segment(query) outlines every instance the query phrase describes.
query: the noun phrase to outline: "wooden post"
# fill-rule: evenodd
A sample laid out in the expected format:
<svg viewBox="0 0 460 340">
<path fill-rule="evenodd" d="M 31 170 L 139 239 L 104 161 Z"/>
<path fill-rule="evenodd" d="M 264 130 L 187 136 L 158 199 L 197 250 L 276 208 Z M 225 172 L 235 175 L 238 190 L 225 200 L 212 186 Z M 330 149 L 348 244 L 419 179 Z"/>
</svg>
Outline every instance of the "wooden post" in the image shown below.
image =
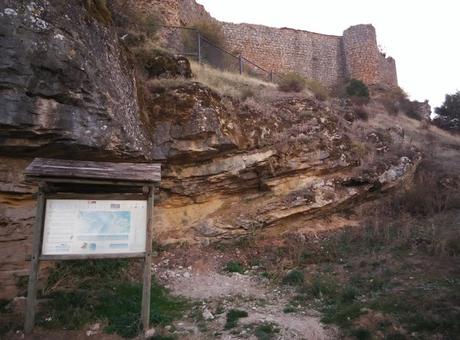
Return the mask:
<svg viewBox="0 0 460 340">
<path fill-rule="evenodd" d="M 202 62 L 201 45 L 201 34 L 197 29 L 197 49 L 198 63 L 201 64 Z"/>
<path fill-rule="evenodd" d="M 151 260 L 152 252 L 153 223 L 154 215 L 154 188 L 152 185 L 149 189 L 147 205 L 147 222 L 146 245 L 146 249 L 144 261 L 143 288 L 142 300 L 141 317 L 144 333 L 150 328 L 150 304 L 151 282 L 151 268 L 152 258 Z"/>
<path fill-rule="evenodd" d="M 37 285 L 39 268 L 40 248 L 41 242 L 46 200 L 44 189 L 44 184 L 40 182 L 37 199 L 37 206 L 36 215 L 33 233 L 32 246 L 32 254 L 29 277 L 27 294 L 26 309 L 25 324 L 24 329 L 26 334 L 31 332 L 34 326 L 35 320 L 36 295 L 37 291 Z"/>
<path fill-rule="evenodd" d="M 238 57 L 239 59 L 239 72 L 241 76 L 243 72 L 243 59 L 241 53 Z"/>
</svg>

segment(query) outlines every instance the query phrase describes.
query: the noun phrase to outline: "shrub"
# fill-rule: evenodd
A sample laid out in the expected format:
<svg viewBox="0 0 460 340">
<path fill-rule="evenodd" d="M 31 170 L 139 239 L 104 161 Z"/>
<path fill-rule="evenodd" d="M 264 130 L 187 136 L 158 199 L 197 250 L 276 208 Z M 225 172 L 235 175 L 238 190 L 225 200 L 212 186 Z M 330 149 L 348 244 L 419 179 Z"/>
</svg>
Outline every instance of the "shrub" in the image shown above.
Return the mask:
<svg viewBox="0 0 460 340">
<path fill-rule="evenodd" d="M 348 96 L 352 97 L 354 97 L 352 96 L 369 98 L 369 91 L 367 86 L 361 80 L 355 79 L 351 79 L 346 88 L 346 92 Z"/>
<path fill-rule="evenodd" d="M 248 313 L 247 312 L 242 310 L 232 309 L 227 313 L 226 320 L 225 329 L 230 329 L 236 327 L 237 323 L 240 318 L 247 317 L 248 315 Z"/>
<path fill-rule="evenodd" d="M 300 75 L 294 72 L 290 72 L 283 75 L 278 82 L 278 88 L 280 91 L 287 92 L 300 92 L 305 89 L 307 83 L 305 78 L 304 78 Z"/>
<path fill-rule="evenodd" d="M 189 27 L 195 30 L 184 30 L 182 37 L 184 48 L 187 51 L 197 51 L 197 31 L 208 41 L 213 44 L 220 47 L 224 45 L 225 38 L 222 31 L 222 27 L 217 21 L 207 20 L 203 20 L 194 23 Z M 202 55 L 206 58 L 210 54 L 215 53 L 215 49 L 206 44 L 202 44 Z"/>
<path fill-rule="evenodd" d="M 289 285 L 299 285 L 303 283 L 304 281 L 304 277 L 303 273 L 297 270 L 292 270 L 287 273 L 287 274 L 283 279 L 283 283 Z"/>
<path fill-rule="evenodd" d="M 403 99 L 400 103 L 401 110 L 409 117 L 420 121 L 422 118 L 419 113 L 419 107 L 418 102 L 414 101 L 410 101 L 409 99 Z"/>
<path fill-rule="evenodd" d="M 138 21 L 139 21 L 139 25 L 144 32 L 150 37 L 151 37 L 155 36 L 157 32 L 158 32 L 163 22 L 159 14 L 155 13 L 151 13 L 151 14 L 145 16 L 141 16 Z"/>
<path fill-rule="evenodd" d="M 181 56 L 177 57 L 169 53 L 159 49 L 137 49 L 135 55 L 138 62 L 143 68 L 148 79 L 149 78 L 174 78 L 178 77 L 191 78 L 192 74 L 190 64 L 187 58 Z"/>
<path fill-rule="evenodd" d="M 280 330 L 277 328 L 275 324 L 266 322 L 256 327 L 254 334 L 258 340 L 269 340 L 274 338 L 276 333 L 279 333 Z"/>
<path fill-rule="evenodd" d="M 355 114 L 358 119 L 365 121 L 367 121 L 369 117 L 369 114 L 367 110 L 362 106 L 359 106 L 355 108 Z"/>
<path fill-rule="evenodd" d="M 225 270 L 228 272 L 234 273 L 234 272 L 238 273 L 243 274 L 245 270 L 244 269 L 243 265 L 239 262 L 235 261 L 229 261 L 226 265 Z"/>
<path fill-rule="evenodd" d="M 315 96 L 316 99 L 324 101 L 328 98 L 330 94 L 327 88 L 322 85 L 319 81 L 313 80 L 308 80 L 307 83 L 308 88 L 312 91 Z"/>
<path fill-rule="evenodd" d="M 457 93 L 451 95 L 447 94 L 445 97 L 445 100 L 441 107 L 437 107 L 434 112 L 439 116 L 433 121 L 437 126 L 444 129 L 455 131 L 460 131 L 460 91 L 455 92 Z"/>
</svg>

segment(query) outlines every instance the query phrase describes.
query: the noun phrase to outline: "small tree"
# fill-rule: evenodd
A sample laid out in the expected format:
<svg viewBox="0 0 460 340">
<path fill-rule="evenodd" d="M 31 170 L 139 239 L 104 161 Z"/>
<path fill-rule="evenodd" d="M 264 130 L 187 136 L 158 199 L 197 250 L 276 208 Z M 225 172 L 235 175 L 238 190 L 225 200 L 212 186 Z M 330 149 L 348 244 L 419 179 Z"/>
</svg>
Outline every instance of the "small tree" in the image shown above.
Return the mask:
<svg viewBox="0 0 460 340">
<path fill-rule="evenodd" d="M 360 97 L 369 98 L 369 91 L 365 83 L 360 80 L 356 79 L 351 79 L 346 88 L 346 92 L 348 96 L 353 97 Z"/>
<path fill-rule="evenodd" d="M 458 91 L 454 94 L 448 95 L 445 96 L 445 100 L 441 107 L 437 107 L 434 112 L 439 116 L 434 119 L 434 123 L 439 127 L 445 129 L 455 131 L 460 131 L 460 91 Z"/>
</svg>

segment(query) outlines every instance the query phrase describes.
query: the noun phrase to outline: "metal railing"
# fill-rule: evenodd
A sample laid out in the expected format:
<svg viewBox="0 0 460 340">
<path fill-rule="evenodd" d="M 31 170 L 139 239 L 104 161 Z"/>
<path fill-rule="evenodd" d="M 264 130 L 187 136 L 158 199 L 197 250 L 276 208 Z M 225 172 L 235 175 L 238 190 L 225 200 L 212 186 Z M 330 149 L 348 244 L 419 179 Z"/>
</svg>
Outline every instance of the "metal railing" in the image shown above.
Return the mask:
<svg viewBox="0 0 460 340">
<path fill-rule="evenodd" d="M 282 76 L 275 74 L 272 70 L 268 70 L 258 65 L 254 62 L 246 58 L 241 54 L 232 53 L 224 48 L 215 44 L 197 29 L 188 27 L 176 26 L 162 26 L 163 31 L 170 30 L 166 37 L 167 48 L 174 50 L 178 54 L 194 58 L 201 64 L 207 64 L 213 67 L 221 70 L 235 73 L 244 74 L 266 81 L 272 82 Z"/>
</svg>

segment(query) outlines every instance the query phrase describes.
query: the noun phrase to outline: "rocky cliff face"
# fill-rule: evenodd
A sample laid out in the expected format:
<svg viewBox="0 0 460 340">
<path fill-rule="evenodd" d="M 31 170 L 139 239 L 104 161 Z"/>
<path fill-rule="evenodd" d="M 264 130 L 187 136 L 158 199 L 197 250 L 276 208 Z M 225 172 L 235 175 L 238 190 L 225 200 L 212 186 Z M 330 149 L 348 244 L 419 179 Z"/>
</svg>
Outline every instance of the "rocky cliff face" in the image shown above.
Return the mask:
<svg viewBox="0 0 460 340">
<path fill-rule="evenodd" d="M 156 209 L 156 238 L 161 242 L 185 241 L 207 243 L 260 230 L 290 230 L 317 216 L 326 216 L 395 185 L 411 174 L 417 163 L 417 156 L 403 154 L 364 164 L 365 153 L 381 156 L 398 140 L 403 138 L 398 130 L 369 132 L 360 135 L 353 132 L 353 109 L 343 103 L 325 103 L 299 96 L 282 95 L 271 89 L 267 96 L 252 104 L 221 96 L 211 89 L 192 81 L 185 81 L 174 84 L 147 81 L 142 90 L 136 86 L 135 71 L 131 58 L 113 27 L 99 21 L 81 5 L 59 1 L 7 1 L 0 4 L 0 175 L 0 298 L 10 298 L 22 290 L 28 264 L 25 260 L 30 251 L 30 238 L 35 206 L 33 185 L 25 183 L 22 172 L 33 157 L 40 156 L 76 159 L 122 161 L 158 161 L 163 163 L 163 177 Z M 138 104 L 138 93 L 142 93 L 142 111 Z"/>
<path fill-rule="evenodd" d="M 0 64 L 1 75 L 0 120 L 2 142 L 0 147 L 4 153 L 42 152 L 47 155 L 51 153 L 62 155 L 64 149 L 69 153 L 90 150 L 103 156 L 124 154 L 133 157 L 149 158 L 150 141 L 146 138 L 139 119 L 133 68 L 114 31 L 96 20 L 82 7 L 68 2 L 50 1 L 3 1 L 0 5 L 0 46 L 2 53 Z"/>
<path fill-rule="evenodd" d="M 133 67 L 114 30 L 97 21 L 82 6 L 60 1 L 1 1 L 0 6 L 0 167 L 0 250 L 2 259 L 0 265 L 0 298 L 13 296 L 16 291 L 16 285 L 27 272 L 25 259 L 30 250 L 30 237 L 34 214 L 34 200 L 32 196 L 36 189 L 23 182 L 22 171 L 33 157 L 40 156 L 68 158 L 121 159 L 148 159 L 152 157 L 152 145 L 139 118 Z"/>
</svg>

